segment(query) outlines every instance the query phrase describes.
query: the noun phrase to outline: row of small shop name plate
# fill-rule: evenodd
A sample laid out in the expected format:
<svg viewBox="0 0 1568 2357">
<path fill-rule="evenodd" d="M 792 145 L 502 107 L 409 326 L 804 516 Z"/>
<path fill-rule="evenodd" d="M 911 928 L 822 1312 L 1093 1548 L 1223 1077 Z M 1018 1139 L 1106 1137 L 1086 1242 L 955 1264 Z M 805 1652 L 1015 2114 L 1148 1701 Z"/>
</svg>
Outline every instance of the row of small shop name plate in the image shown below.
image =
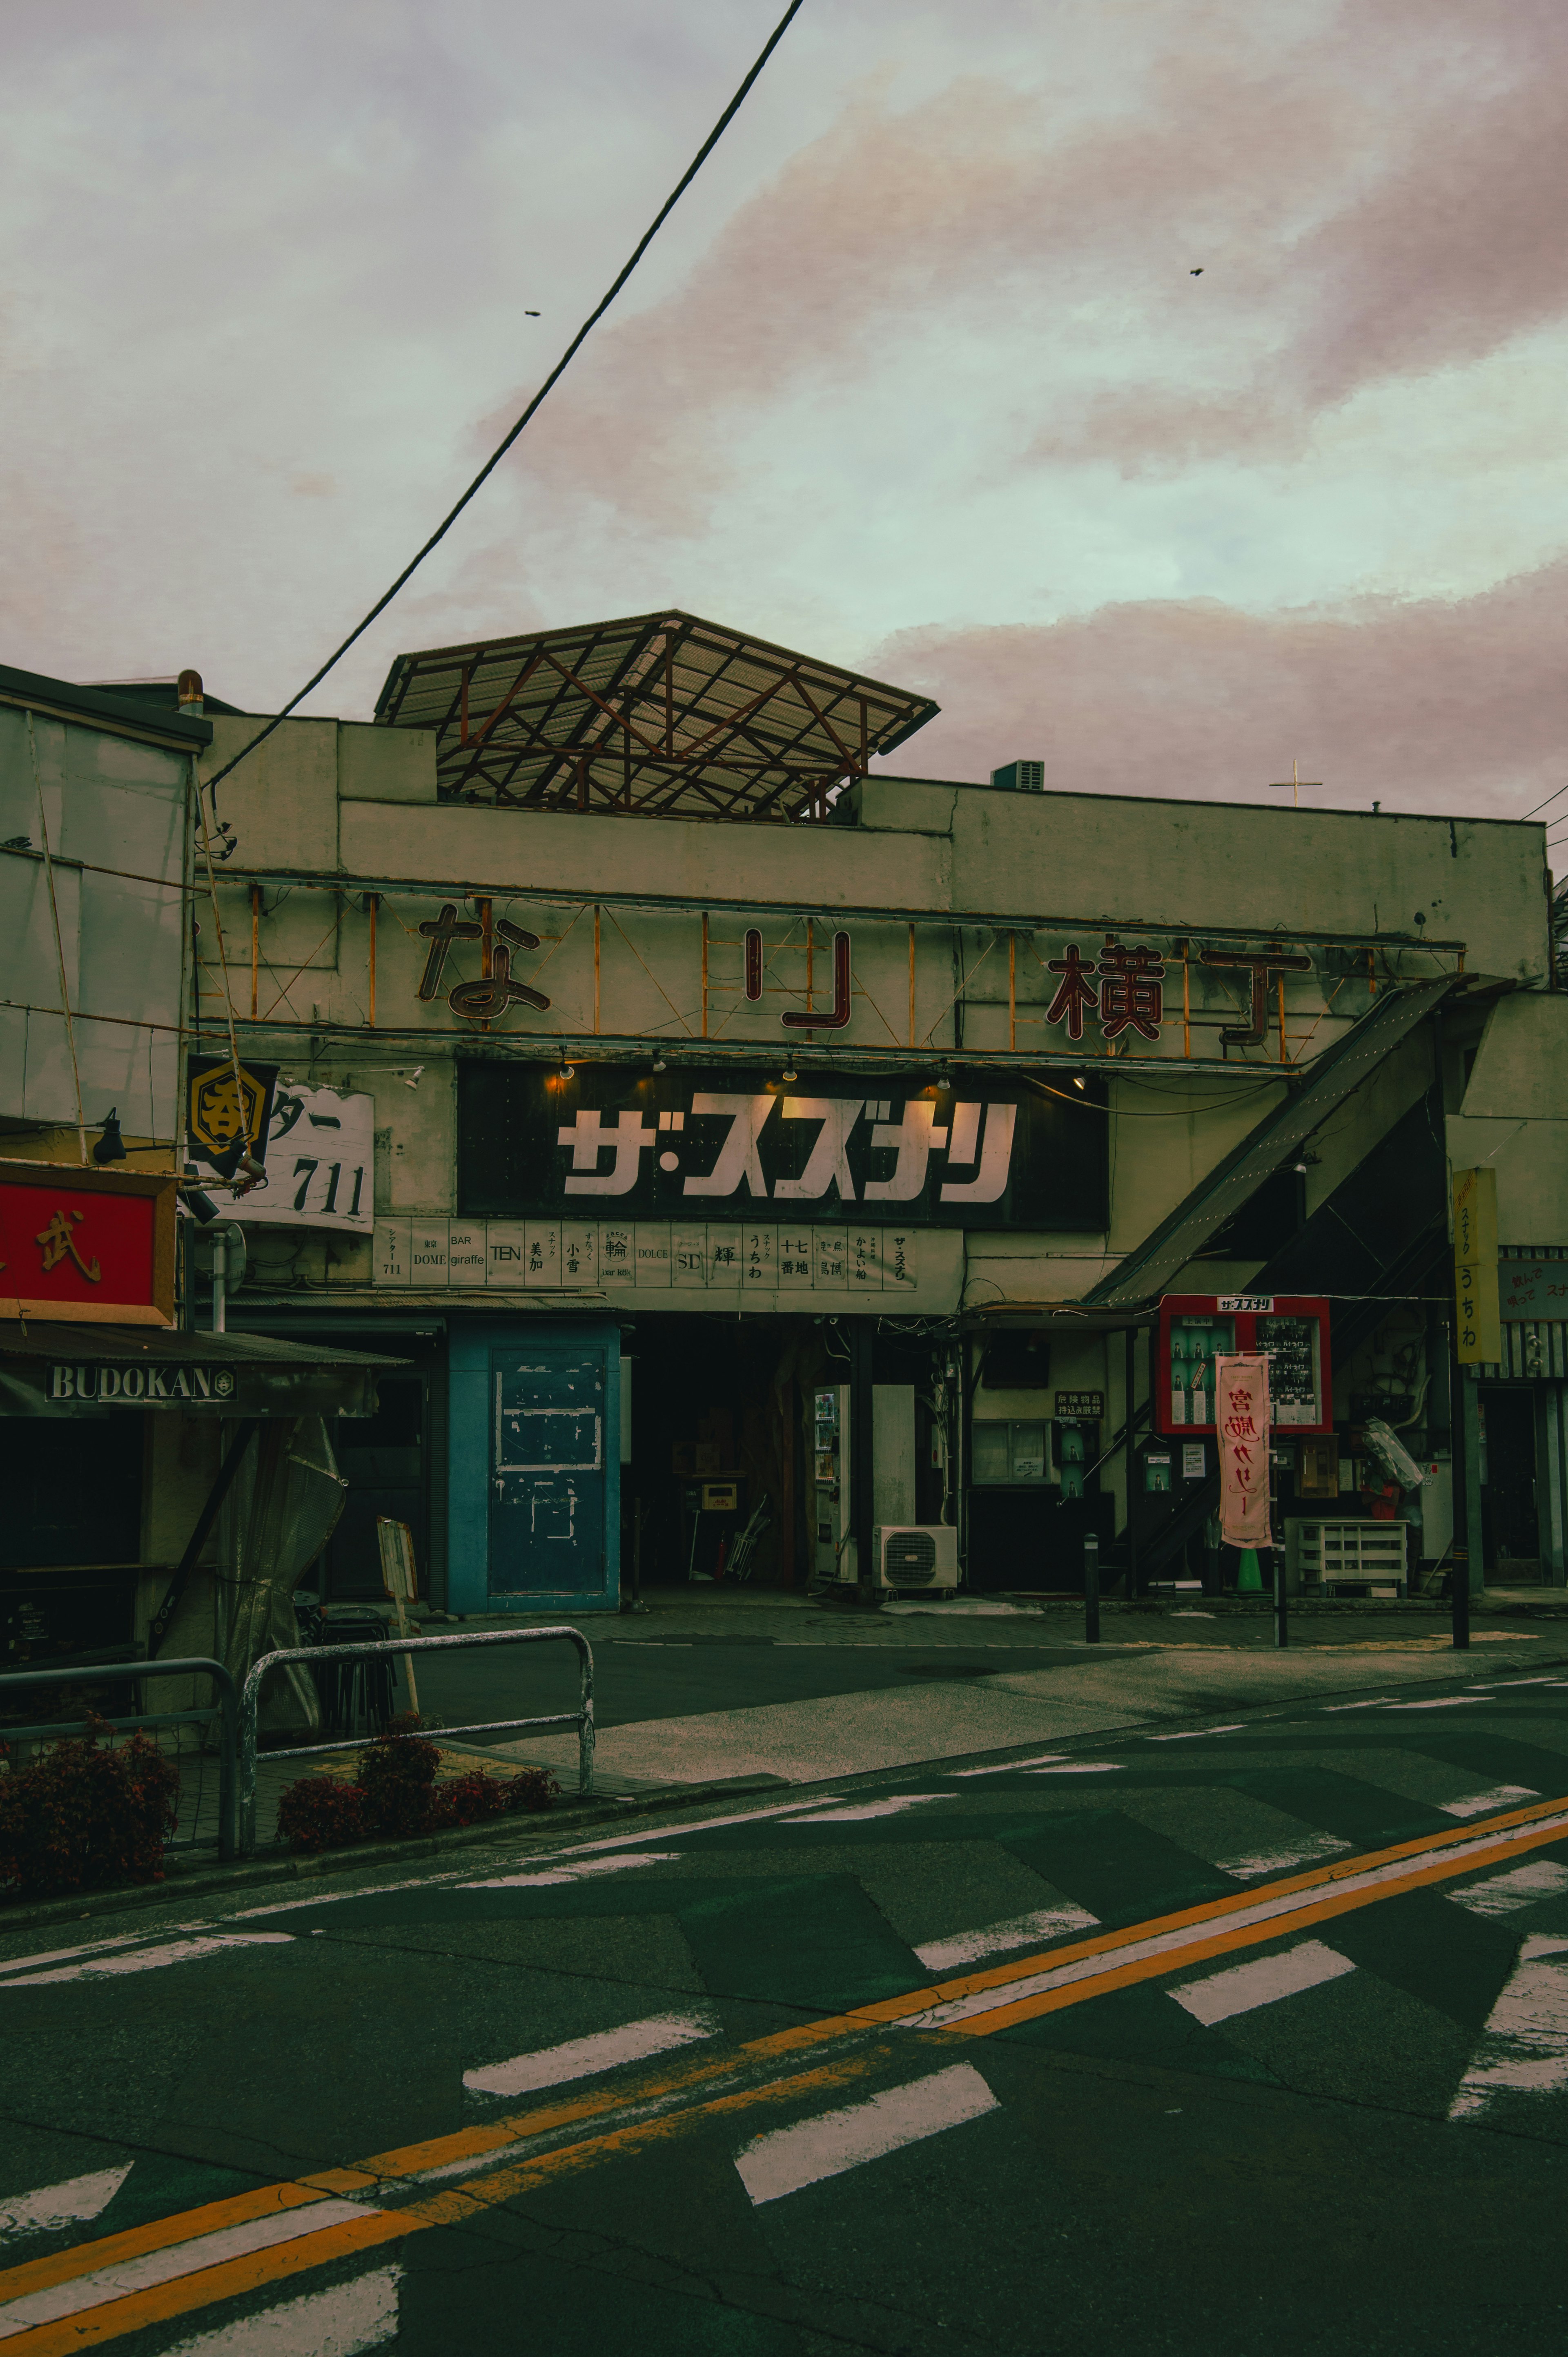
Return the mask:
<svg viewBox="0 0 1568 2357">
<path fill-rule="evenodd" d="M 374 1237 L 374 1280 L 378 1286 L 474 1290 L 641 1288 L 797 1290 L 913 1291 L 920 1280 L 918 1232 L 883 1228 L 681 1223 L 665 1222 L 591 1222 L 410 1218 L 376 1221 Z"/>
</svg>

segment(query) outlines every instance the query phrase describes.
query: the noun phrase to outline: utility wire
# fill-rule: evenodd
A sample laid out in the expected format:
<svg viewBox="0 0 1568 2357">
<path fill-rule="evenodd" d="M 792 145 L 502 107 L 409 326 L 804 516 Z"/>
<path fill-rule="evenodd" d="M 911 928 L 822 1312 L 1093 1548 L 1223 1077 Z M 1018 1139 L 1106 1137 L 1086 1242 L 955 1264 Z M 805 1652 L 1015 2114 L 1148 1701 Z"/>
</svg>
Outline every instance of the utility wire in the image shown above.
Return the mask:
<svg viewBox="0 0 1568 2357">
<path fill-rule="evenodd" d="M 1530 813 L 1523 814 L 1524 822 L 1532 818 L 1568 791 L 1568 784 L 1559 789 L 1539 804 Z"/>
<path fill-rule="evenodd" d="M 804 1 L 789 0 L 789 5 L 696 155 L 660 210 L 612 284 L 585 321 L 525 409 L 442 522 L 343 642 L 256 736 L 206 782 L 209 791 L 261 745 L 324 679 L 389 605 L 445 536 L 529 425 L 600 319 L 613 304 L 739 110 Z"/>
</svg>

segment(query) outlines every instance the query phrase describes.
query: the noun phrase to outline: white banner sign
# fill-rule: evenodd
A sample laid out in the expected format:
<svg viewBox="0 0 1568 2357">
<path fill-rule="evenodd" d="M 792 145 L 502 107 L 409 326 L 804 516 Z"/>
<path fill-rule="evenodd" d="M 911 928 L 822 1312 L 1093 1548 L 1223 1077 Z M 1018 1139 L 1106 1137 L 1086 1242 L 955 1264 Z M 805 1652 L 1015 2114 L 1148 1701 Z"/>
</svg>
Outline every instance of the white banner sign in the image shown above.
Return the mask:
<svg viewBox="0 0 1568 2357">
<path fill-rule="evenodd" d="M 279 1081 L 267 1140 L 264 1181 L 235 1201 L 234 1215 L 243 1222 L 367 1233 L 374 1225 L 374 1102 L 369 1094 L 340 1095 L 330 1089 L 300 1089 Z"/>
<path fill-rule="evenodd" d="M 1216 1358 L 1216 1429 L 1219 1453 L 1221 1537 L 1226 1544 L 1243 1550 L 1268 1547 L 1272 1542 L 1270 1521 L 1270 1420 L 1268 1361 L 1261 1355 L 1240 1354 Z"/>
</svg>

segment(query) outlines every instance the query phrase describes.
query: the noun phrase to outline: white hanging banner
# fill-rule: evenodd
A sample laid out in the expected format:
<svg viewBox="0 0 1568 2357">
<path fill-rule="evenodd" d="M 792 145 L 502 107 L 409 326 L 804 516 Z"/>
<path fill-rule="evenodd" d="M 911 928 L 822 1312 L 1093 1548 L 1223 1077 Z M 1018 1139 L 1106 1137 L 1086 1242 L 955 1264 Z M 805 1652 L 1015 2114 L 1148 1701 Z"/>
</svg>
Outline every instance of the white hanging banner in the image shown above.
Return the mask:
<svg viewBox="0 0 1568 2357">
<path fill-rule="evenodd" d="M 1262 1355 L 1240 1354 L 1216 1357 L 1216 1427 L 1220 1466 L 1220 1520 L 1223 1543 L 1242 1549 L 1266 1548 L 1271 1544 L 1269 1457 L 1270 1413 L 1268 1361 Z"/>
</svg>

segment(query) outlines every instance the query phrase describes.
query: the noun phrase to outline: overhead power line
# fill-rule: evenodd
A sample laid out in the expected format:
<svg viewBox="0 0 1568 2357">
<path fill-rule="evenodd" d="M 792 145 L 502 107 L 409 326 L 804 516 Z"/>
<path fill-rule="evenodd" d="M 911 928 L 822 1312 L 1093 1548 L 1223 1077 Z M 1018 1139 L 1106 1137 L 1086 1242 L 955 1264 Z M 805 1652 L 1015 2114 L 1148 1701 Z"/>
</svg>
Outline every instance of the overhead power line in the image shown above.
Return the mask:
<svg viewBox="0 0 1568 2357">
<path fill-rule="evenodd" d="M 524 410 L 442 521 L 398 576 L 337 649 L 258 734 L 205 783 L 212 790 L 262 744 L 325 678 L 389 605 L 452 527 L 533 418 L 586 339 L 630 279 L 652 242 L 736 116 L 804 1 L 792 0 L 711 131 L 604 296 L 591 311 Z"/>
</svg>

